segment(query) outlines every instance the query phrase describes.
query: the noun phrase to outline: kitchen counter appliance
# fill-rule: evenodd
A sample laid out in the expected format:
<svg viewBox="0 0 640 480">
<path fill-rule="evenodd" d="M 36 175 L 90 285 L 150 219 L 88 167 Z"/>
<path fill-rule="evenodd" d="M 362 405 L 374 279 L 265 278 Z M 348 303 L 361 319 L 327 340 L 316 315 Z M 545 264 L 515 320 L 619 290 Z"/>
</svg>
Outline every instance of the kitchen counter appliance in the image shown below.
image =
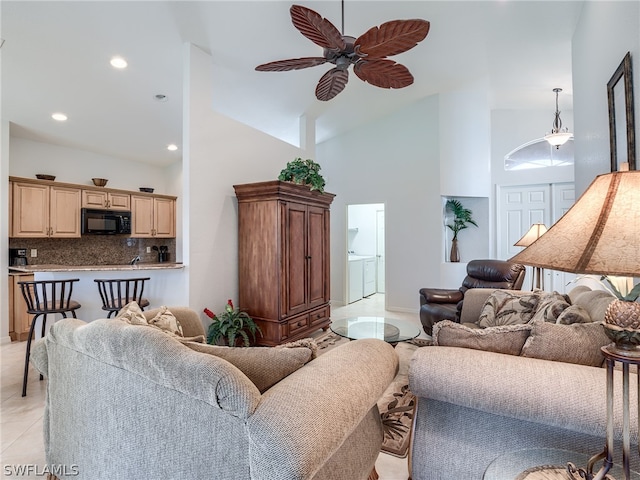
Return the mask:
<svg viewBox="0 0 640 480">
<path fill-rule="evenodd" d="M 24 266 L 28 265 L 27 254 L 27 248 L 9 248 L 9 266 Z"/>
<path fill-rule="evenodd" d="M 83 208 L 81 211 L 81 232 L 83 235 L 88 234 L 110 235 L 117 234 L 131 234 L 131 211 L 125 211 L 101 210 Z"/>
</svg>

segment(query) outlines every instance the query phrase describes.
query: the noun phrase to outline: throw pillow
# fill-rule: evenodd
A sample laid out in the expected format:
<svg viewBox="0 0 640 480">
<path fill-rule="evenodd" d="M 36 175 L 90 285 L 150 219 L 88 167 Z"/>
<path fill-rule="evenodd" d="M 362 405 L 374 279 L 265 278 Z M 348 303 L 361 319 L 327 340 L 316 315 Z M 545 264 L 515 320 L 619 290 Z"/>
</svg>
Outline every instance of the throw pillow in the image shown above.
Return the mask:
<svg viewBox="0 0 640 480">
<path fill-rule="evenodd" d="M 567 325 L 577 323 L 587 323 L 592 322 L 591 318 L 588 311 L 583 307 L 579 305 L 571 305 L 563 311 L 558 317 L 556 321 L 557 324 L 563 324 Z"/>
<path fill-rule="evenodd" d="M 176 317 L 170 312 L 166 306 L 162 306 L 156 316 L 149 320 L 147 324 L 156 326 L 163 330 L 174 334 L 178 336 L 183 337 L 184 336 L 183 332 L 182 327 Z"/>
<path fill-rule="evenodd" d="M 135 325 L 146 326 L 159 329 L 175 338 L 182 343 L 187 342 L 191 342 L 204 343 L 205 339 L 204 335 L 199 335 L 191 337 L 184 337 L 182 327 L 176 317 L 170 312 L 166 306 L 161 307 L 160 311 L 152 318 L 147 320 L 137 302 L 133 301 L 123 307 L 115 318 L 130 324 Z"/>
<path fill-rule="evenodd" d="M 576 323 L 569 325 L 556 324 L 540 321 L 532 322 L 532 327 L 530 335 L 522 349 L 521 356 L 592 366 L 602 366 L 604 358 L 599 348 L 612 342 L 606 335 L 600 322 Z"/>
<path fill-rule="evenodd" d="M 216 356 L 225 360 L 232 364 L 244 373 L 255 385 L 261 393 L 263 393 L 284 378 L 297 370 L 312 359 L 312 349 L 302 346 L 287 348 L 249 347 L 233 347 L 219 346 L 189 342 L 183 343 L 194 351 Z"/>
<path fill-rule="evenodd" d="M 126 322 L 133 325 L 149 325 L 144 315 L 142 310 L 136 301 L 132 301 L 123 307 L 118 313 L 115 318 Z"/>
<path fill-rule="evenodd" d="M 433 339 L 435 345 L 460 347 L 515 355 L 519 355 L 531 329 L 531 324 L 523 324 L 507 325 L 483 328 L 470 328 L 446 319 L 435 324 L 433 328 Z"/>
<path fill-rule="evenodd" d="M 540 296 L 536 310 L 531 320 L 532 322 L 539 320 L 555 323 L 558 317 L 564 310 L 570 306 L 570 300 L 565 296 L 555 291 L 551 293 L 541 291 L 536 293 Z"/>
<path fill-rule="evenodd" d="M 500 290 L 496 290 L 488 297 L 483 306 L 477 323 L 481 328 L 528 323 L 535 313 L 540 298 L 539 294 L 528 292 L 529 293 Z"/>
</svg>

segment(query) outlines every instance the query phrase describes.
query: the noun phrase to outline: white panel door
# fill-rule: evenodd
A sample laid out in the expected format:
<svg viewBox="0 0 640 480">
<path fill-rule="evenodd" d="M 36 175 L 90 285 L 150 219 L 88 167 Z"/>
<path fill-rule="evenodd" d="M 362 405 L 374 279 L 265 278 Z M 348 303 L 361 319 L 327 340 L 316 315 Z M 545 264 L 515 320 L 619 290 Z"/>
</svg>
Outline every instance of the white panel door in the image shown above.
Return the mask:
<svg viewBox="0 0 640 480">
<path fill-rule="evenodd" d="M 533 223 L 542 223 L 549 226 L 551 202 L 550 196 L 551 192 L 550 184 L 542 185 L 516 186 L 500 187 L 499 204 L 499 212 L 498 235 L 499 243 L 498 247 L 499 258 L 507 260 L 521 251 L 522 247 L 513 246 L 530 228 Z M 528 271 L 527 277 L 531 278 Z"/>
<path fill-rule="evenodd" d="M 519 252 L 523 248 L 514 245 L 529 229 L 533 223 L 542 223 L 548 228 L 573 205 L 575 198 L 574 187 L 573 183 L 562 183 L 558 184 L 548 184 L 498 187 L 498 232 L 497 236 L 499 243 L 498 248 L 499 258 L 507 260 Z M 548 291 L 556 291 L 563 293 L 568 282 L 576 276 L 562 272 L 544 271 L 544 289 Z M 532 289 L 533 269 L 527 265 L 527 274 L 523 289 Z"/>
<path fill-rule="evenodd" d="M 560 183 L 552 185 L 552 224 L 556 222 L 568 211 L 575 202 L 575 188 L 573 183 Z M 559 271 L 545 270 L 545 286 L 549 285 L 545 290 L 563 293 L 570 291 L 573 287 L 572 281 L 576 278 L 576 274 Z"/>
</svg>

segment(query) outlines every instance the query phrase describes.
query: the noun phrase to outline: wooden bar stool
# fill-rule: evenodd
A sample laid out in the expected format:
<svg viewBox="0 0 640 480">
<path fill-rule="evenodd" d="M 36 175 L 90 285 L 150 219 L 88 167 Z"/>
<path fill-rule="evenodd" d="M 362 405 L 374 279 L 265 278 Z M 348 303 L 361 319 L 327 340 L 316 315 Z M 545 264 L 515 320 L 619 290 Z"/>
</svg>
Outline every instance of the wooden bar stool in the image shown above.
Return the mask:
<svg viewBox="0 0 640 480">
<path fill-rule="evenodd" d="M 102 309 L 109 312 L 106 318 L 110 318 L 113 314 L 118 312 L 126 305 L 132 301 L 136 301 L 142 310 L 150 304 L 148 300 L 142 297 L 145 283 L 151 277 L 143 278 L 113 279 L 97 279 L 93 280 L 97 283 L 103 305 Z"/>
<path fill-rule="evenodd" d="M 28 375 L 31 343 L 34 335 L 35 327 L 38 317 L 42 316 L 42 323 L 41 334 L 44 338 L 46 327 L 47 315 L 60 313 L 65 319 L 68 312 L 76 319 L 75 310 L 81 307 L 79 303 L 71 299 L 73 283 L 79 281 L 79 279 L 64 280 L 26 281 L 17 282 L 27 305 L 27 313 L 34 316 L 31 322 L 29 333 L 27 340 L 26 355 L 23 382 L 22 397 L 26 396 L 26 392 Z M 42 374 L 39 380 L 43 379 Z"/>
</svg>

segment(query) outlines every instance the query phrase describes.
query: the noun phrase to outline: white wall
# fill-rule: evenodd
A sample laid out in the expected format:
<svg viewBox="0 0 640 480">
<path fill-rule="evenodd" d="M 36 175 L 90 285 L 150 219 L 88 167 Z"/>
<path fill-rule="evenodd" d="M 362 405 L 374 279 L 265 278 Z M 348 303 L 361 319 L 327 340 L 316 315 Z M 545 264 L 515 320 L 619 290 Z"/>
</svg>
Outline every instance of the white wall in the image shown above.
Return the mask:
<svg viewBox="0 0 640 480">
<path fill-rule="evenodd" d="M 12 176 L 35 178 L 35 174 L 40 173 L 56 175 L 56 181 L 85 185 L 93 185 L 91 178 L 105 178 L 109 180 L 106 187 L 137 191 L 139 187 L 154 187 L 156 193 L 168 193 L 169 178 L 165 168 L 144 163 L 127 160 L 62 146 L 15 137 L 11 137 L 9 154 L 11 159 L 8 172 Z"/>
<path fill-rule="evenodd" d="M 221 311 L 229 297 L 235 301 L 238 297 L 237 236 L 237 205 L 233 185 L 262 181 L 275 180 L 288 161 L 306 154 L 302 150 L 214 112 L 211 107 L 216 92 L 212 90 L 212 79 L 215 74 L 212 58 L 195 46 L 185 44 L 185 57 L 188 67 L 184 98 L 189 100 L 185 106 L 183 145 L 189 145 L 183 154 L 184 161 L 183 170 L 184 198 L 182 213 L 183 221 L 183 240 L 189 296 L 188 305 L 200 312 L 206 307 L 214 311 Z"/>
<path fill-rule="evenodd" d="M 576 197 L 584 191 L 597 175 L 610 172 L 609 138 L 607 92 L 606 85 L 627 52 L 631 52 L 634 87 L 635 113 L 636 165 L 639 169 L 638 156 L 640 132 L 640 2 L 613 1 L 609 2 L 585 2 L 572 42 L 573 87 L 575 128 L 575 154 L 576 160 L 575 171 Z"/>
<path fill-rule="evenodd" d="M 432 96 L 419 101 L 397 113 L 317 145 L 317 158 L 327 181 L 326 191 L 337 194 L 331 209 L 331 302 L 337 305 L 345 302 L 347 206 L 351 204 L 385 203 L 386 262 L 386 304 L 391 310 L 417 311 L 418 288 L 437 284 L 439 279 L 438 265 L 441 259 L 441 229 L 434 229 L 433 225 L 442 225 L 439 182 L 439 143 L 438 96 Z"/>
<path fill-rule="evenodd" d="M 440 193 L 445 196 L 487 197 L 491 194 L 490 185 L 490 147 L 491 143 L 490 118 L 490 108 L 488 96 L 488 81 L 484 79 L 460 89 L 440 95 L 439 115 L 440 131 Z"/>
</svg>

